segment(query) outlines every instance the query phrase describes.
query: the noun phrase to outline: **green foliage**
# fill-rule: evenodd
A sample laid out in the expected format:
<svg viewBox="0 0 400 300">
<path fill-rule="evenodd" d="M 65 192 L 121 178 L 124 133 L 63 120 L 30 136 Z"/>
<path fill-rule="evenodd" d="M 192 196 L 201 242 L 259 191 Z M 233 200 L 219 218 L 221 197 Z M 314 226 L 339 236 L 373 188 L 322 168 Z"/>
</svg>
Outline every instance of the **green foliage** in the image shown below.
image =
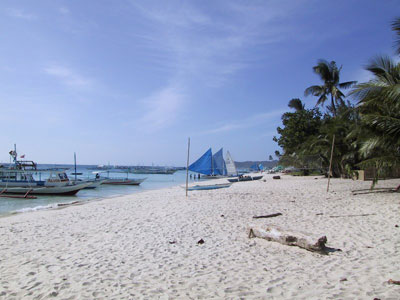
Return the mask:
<svg viewBox="0 0 400 300">
<path fill-rule="evenodd" d="M 339 83 L 340 79 L 340 74 L 342 67 L 338 68 L 335 61 L 329 62 L 325 60 L 319 60 L 316 66 L 313 67 L 314 72 L 318 75 L 323 83 L 322 85 L 314 85 L 307 88 L 304 92 L 305 96 L 311 95 L 319 97 L 316 105 L 323 105 L 330 95 L 331 101 L 330 107 L 334 116 L 336 115 L 336 105 L 344 105 L 344 95 L 340 89 L 345 89 L 349 88 L 357 82 L 353 81 Z"/>
<path fill-rule="evenodd" d="M 320 78 L 323 84 L 310 86 L 305 91 L 305 95 L 312 95 L 318 97 L 317 106 L 322 105 L 330 98 L 331 102 L 327 109 L 327 113 L 323 115 L 316 109 L 306 110 L 300 99 L 292 99 L 288 106 L 296 111 L 284 113 L 282 117 L 283 128 L 277 127 L 278 137 L 274 137 L 274 141 L 283 149 L 283 153 L 280 157 L 280 163 L 284 165 L 291 165 L 296 167 L 311 166 L 310 158 L 318 157 L 322 168 L 326 170 L 329 164 L 333 137 L 335 137 L 332 165 L 333 176 L 351 175 L 352 170 L 358 167 L 363 168 L 372 167 L 377 171 L 374 184 L 379 176 L 384 176 L 390 172 L 391 168 L 400 166 L 400 65 L 387 56 L 378 56 L 370 61 L 366 68 L 374 77 L 370 81 L 358 84 L 354 81 L 339 83 L 341 67 L 339 69 L 334 61 L 319 60 L 313 70 Z M 392 28 L 397 35 L 396 50 L 400 55 L 400 17 L 392 23 Z M 345 96 L 339 89 L 344 89 L 353 87 L 350 95 L 358 102 L 356 107 L 344 101 Z"/>
</svg>

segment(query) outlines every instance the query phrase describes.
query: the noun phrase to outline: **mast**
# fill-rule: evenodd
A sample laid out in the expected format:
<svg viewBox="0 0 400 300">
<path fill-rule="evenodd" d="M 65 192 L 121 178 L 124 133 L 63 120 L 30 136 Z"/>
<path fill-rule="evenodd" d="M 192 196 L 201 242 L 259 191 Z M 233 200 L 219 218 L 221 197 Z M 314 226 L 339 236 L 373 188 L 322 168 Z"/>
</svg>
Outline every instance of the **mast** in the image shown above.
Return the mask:
<svg viewBox="0 0 400 300">
<path fill-rule="evenodd" d="M 74 151 L 74 162 L 75 176 L 75 183 L 77 180 L 77 176 L 76 161 L 76 154 Z"/>
<path fill-rule="evenodd" d="M 189 159 L 190 143 L 190 136 L 188 139 L 188 145 L 187 160 L 186 176 L 186 198 L 188 195 L 188 179 L 189 163 Z"/>
</svg>

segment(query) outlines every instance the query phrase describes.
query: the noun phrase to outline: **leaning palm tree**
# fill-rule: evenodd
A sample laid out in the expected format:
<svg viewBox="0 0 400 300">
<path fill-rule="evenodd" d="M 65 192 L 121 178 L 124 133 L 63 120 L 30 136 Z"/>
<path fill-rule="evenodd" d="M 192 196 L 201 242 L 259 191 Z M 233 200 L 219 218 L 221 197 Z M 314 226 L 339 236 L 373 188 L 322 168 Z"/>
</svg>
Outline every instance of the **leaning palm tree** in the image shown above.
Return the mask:
<svg viewBox="0 0 400 300">
<path fill-rule="evenodd" d="M 305 106 L 299 98 L 294 98 L 290 100 L 288 104 L 288 107 L 295 109 L 296 112 L 301 111 L 305 109 Z"/>
<path fill-rule="evenodd" d="M 340 79 L 340 72 L 342 68 L 341 66 L 339 69 L 334 61 L 329 62 L 325 60 L 319 60 L 316 66 L 313 67 L 314 72 L 319 75 L 321 80 L 323 81 L 323 85 L 314 85 L 307 88 L 304 92 L 305 96 L 312 95 L 319 97 L 316 105 L 323 105 L 328 99 L 329 95 L 331 99 L 331 103 L 330 105 L 332 109 L 333 115 L 336 116 L 336 106 L 337 104 L 341 105 L 344 104 L 344 95 L 340 89 L 346 89 L 352 87 L 357 81 L 350 81 L 342 83 L 339 83 Z"/>
<path fill-rule="evenodd" d="M 394 20 L 392 24 L 392 29 L 396 34 L 397 36 L 395 42 L 396 51 L 400 56 L 400 17 Z"/>
</svg>

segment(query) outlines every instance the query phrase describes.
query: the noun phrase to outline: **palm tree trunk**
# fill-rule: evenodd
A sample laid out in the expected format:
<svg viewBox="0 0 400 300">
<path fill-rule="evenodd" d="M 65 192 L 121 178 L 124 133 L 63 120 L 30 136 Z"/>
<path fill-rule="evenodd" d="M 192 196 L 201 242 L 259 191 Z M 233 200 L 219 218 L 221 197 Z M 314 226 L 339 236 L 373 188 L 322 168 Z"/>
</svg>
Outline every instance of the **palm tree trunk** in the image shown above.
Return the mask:
<svg viewBox="0 0 400 300">
<path fill-rule="evenodd" d="M 336 109 L 334 101 L 334 98 L 332 94 L 331 95 L 331 102 L 334 118 L 336 115 Z"/>
</svg>

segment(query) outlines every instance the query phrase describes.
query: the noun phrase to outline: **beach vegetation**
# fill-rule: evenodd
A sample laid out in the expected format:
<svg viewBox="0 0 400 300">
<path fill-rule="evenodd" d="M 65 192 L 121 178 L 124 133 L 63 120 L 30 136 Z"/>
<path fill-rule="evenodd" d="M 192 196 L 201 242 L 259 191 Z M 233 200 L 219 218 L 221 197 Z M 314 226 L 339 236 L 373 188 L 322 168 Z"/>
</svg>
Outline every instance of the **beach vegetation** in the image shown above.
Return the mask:
<svg viewBox="0 0 400 300">
<path fill-rule="evenodd" d="M 369 168 L 376 170 L 376 178 L 385 176 L 395 168 L 400 167 L 400 63 L 388 56 L 377 56 L 368 63 L 365 68 L 372 76 L 371 80 L 361 83 L 354 81 L 340 82 L 340 74 L 342 67 L 337 67 L 335 61 L 319 60 L 312 70 L 321 78 L 322 84 L 308 87 L 304 92 L 305 96 L 312 95 L 317 97 L 316 108 L 306 109 L 301 100 L 296 98 L 291 99 L 288 106 L 294 111 L 287 112 L 282 115 L 282 127 L 277 128 L 278 135 L 272 139 L 283 149 L 280 155 L 280 164 L 305 169 L 312 169 L 319 164 L 321 170 L 328 170 L 332 146 L 333 137 L 335 137 L 332 159 L 332 176 L 351 176 L 353 170 Z M 396 45 L 396 53 L 400 55 L 400 17 L 392 22 L 392 29 L 397 34 Z M 348 100 L 341 90 L 351 88 L 348 98 L 354 101 L 354 105 Z M 322 106 L 329 98 L 330 102 L 323 113 L 317 107 Z"/>
</svg>

